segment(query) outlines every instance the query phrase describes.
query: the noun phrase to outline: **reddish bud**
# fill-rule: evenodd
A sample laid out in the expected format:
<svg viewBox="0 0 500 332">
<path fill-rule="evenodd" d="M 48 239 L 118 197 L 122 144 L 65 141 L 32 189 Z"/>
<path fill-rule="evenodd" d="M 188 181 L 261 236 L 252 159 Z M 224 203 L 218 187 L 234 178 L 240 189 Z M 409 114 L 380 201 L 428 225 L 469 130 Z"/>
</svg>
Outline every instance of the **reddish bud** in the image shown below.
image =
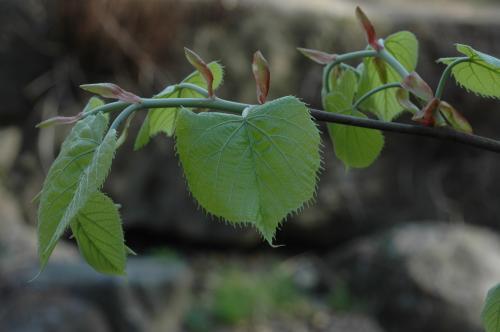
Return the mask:
<svg viewBox="0 0 500 332">
<path fill-rule="evenodd" d="M 401 84 L 403 88 L 407 90 L 419 98 L 429 102 L 435 95 L 430 87 L 415 71 L 406 76 L 403 80 Z"/>
<path fill-rule="evenodd" d="M 439 111 L 450 125 L 455 129 L 459 131 L 471 134 L 473 131 L 471 126 L 464 116 L 460 113 L 452 106 L 449 103 L 442 101 L 439 106 Z"/>
<path fill-rule="evenodd" d="M 435 98 L 432 98 L 425 107 L 413 116 L 412 120 L 413 120 L 422 124 L 426 126 L 433 126 L 436 124 L 435 115 L 440 103 L 439 99 Z"/>
<path fill-rule="evenodd" d="M 420 109 L 414 104 L 410 101 L 408 92 L 405 90 L 401 88 L 400 88 L 396 90 L 396 98 L 401 107 L 402 107 L 406 110 L 410 111 L 411 113 L 416 114 L 420 112 Z"/>
<path fill-rule="evenodd" d="M 141 103 L 141 98 L 134 94 L 123 89 L 117 85 L 112 83 L 99 83 L 95 84 L 89 84 L 79 85 L 84 90 L 101 96 L 107 98 L 117 99 L 129 103 Z"/>
<path fill-rule="evenodd" d="M 269 66 L 267 61 L 264 57 L 260 51 L 256 51 L 253 56 L 252 69 L 253 74 L 256 82 L 257 98 L 260 104 L 264 104 L 267 98 L 270 86 L 270 75 Z"/>
<path fill-rule="evenodd" d="M 328 64 L 335 61 L 338 55 L 336 54 L 332 54 L 324 52 L 318 50 L 302 48 L 297 48 L 298 51 L 311 60 L 319 64 L 324 65 Z"/>
<path fill-rule="evenodd" d="M 71 117 L 57 116 L 46 120 L 39 123 L 34 127 L 39 128 L 45 128 L 57 125 L 62 125 L 71 124 L 75 123 L 81 119 L 83 115 L 83 113 L 79 113 L 76 115 Z"/>
<path fill-rule="evenodd" d="M 202 60 L 200 56 L 191 50 L 185 47 L 185 55 L 190 64 L 198 70 L 205 80 L 207 84 L 207 88 L 209 97 L 214 97 L 213 86 L 213 74 L 207 64 Z"/>
<path fill-rule="evenodd" d="M 358 20 L 361 24 L 365 32 L 365 35 L 368 43 L 373 49 L 377 51 L 377 52 L 382 50 L 383 46 L 377 41 L 377 38 L 375 30 L 372 24 L 366 15 L 361 9 L 358 5 L 355 11 L 356 16 Z"/>
</svg>

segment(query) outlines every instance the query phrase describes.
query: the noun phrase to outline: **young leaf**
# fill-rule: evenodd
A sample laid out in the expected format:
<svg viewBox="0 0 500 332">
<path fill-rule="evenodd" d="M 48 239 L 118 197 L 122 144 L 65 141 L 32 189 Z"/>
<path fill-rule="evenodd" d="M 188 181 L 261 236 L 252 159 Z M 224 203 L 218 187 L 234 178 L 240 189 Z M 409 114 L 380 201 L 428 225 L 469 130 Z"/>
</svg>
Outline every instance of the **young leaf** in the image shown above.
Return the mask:
<svg viewBox="0 0 500 332">
<path fill-rule="evenodd" d="M 271 242 L 279 223 L 290 214 L 295 212 L 312 199 L 315 192 L 318 171 L 320 166 L 320 136 L 317 128 L 304 104 L 295 98 L 288 96 L 245 110 L 243 116 L 219 113 L 194 113 L 184 109 L 179 112 L 176 132 L 177 150 L 190 190 L 201 206 L 208 212 L 232 223 L 250 223 L 257 227 L 267 241 Z"/>
<path fill-rule="evenodd" d="M 415 36 L 411 33 L 407 31 L 402 31 L 391 35 L 386 39 L 384 45 L 386 50 L 390 53 L 410 72 L 414 71 L 417 63 L 418 47 L 418 42 Z M 403 110 L 397 101 L 395 89 L 386 89 L 377 93 L 369 98 L 361 104 L 362 108 L 371 112 L 384 121 L 391 121 Z M 373 89 L 384 84 L 384 77 L 381 77 L 377 68 L 374 58 L 365 58 L 361 78 L 358 89 L 358 98 Z M 387 75 L 386 82 L 400 82 L 402 79 L 396 71 L 391 67 L 386 64 Z"/>
<path fill-rule="evenodd" d="M 148 144 L 150 140 L 150 138 L 162 132 L 169 136 L 172 136 L 175 129 L 175 124 L 178 112 L 180 108 L 161 108 L 159 109 L 154 109 L 149 111 L 145 119 L 135 142 L 134 149 L 137 150 Z M 175 86 L 169 86 L 153 98 L 199 98 L 203 96 L 192 90 L 188 89 L 175 89 Z M 208 64 L 208 66 L 214 77 L 213 84 L 213 90 L 217 89 L 223 82 L 224 71 L 222 66 L 217 62 L 212 62 Z M 201 75 L 199 71 L 195 71 L 185 78 L 181 83 L 190 83 L 201 87 L 207 90 L 207 84 L 205 80 Z"/>
<path fill-rule="evenodd" d="M 358 20 L 361 24 L 365 33 L 366 38 L 368 43 L 374 50 L 379 51 L 383 49 L 383 46 L 378 42 L 375 30 L 372 24 L 366 15 L 361 9 L 358 5 L 355 11 L 356 16 Z"/>
<path fill-rule="evenodd" d="M 101 114 L 89 116 L 77 123 L 63 144 L 59 155 L 51 166 L 43 185 L 38 212 L 38 248 L 41 265 L 43 269 L 59 239 L 71 221 L 79 211 L 86 204 L 89 197 L 101 187 L 109 171 L 116 147 L 116 130 L 111 130 L 104 136 L 107 125 L 107 118 Z"/>
<path fill-rule="evenodd" d="M 75 123 L 81 119 L 83 114 L 81 113 L 80 113 L 75 116 L 68 117 L 62 116 L 58 116 L 50 118 L 39 123 L 34 127 L 38 128 L 47 128 L 56 125 L 64 125 L 71 124 Z"/>
<path fill-rule="evenodd" d="M 317 50 L 311 49 L 301 48 L 297 48 L 297 50 L 303 54 L 305 56 L 315 62 L 322 65 L 325 65 L 335 61 L 335 60 L 338 55 L 336 54 L 332 54 Z"/>
<path fill-rule="evenodd" d="M 207 64 L 202 60 L 200 56 L 193 51 L 185 47 L 185 55 L 190 64 L 198 70 L 204 78 L 207 85 L 207 89 L 209 97 L 213 97 L 213 84 L 214 78 L 213 74 Z"/>
<path fill-rule="evenodd" d="M 481 313 L 481 319 L 483 326 L 487 332 L 500 332 L 500 285 L 497 285 L 489 290 L 486 298 L 484 306 Z"/>
<path fill-rule="evenodd" d="M 434 93 L 428 84 L 415 72 L 412 72 L 402 80 L 402 87 L 421 99 L 428 102 L 430 100 L 434 97 Z"/>
<path fill-rule="evenodd" d="M 95 191 L 88 199 L 85 205 L 76 215 L 70 224 L 72 232 L 78 244 L 79 250 L 89 265 L 90 265 L 97 271 L 102 273 L 122 275 L 125 274 L 126 257 L 127 253 L 124 243 L 124 239 L 120 216 L 117 207 L 109 197 L 99 191 Z"/>
<path fill-rule="evenodd" d="M 269 66 L 267 61 L 259 50 L 254 53 L 252 65 L 252 70 L 256 84 L 257 96 L 258 102 L 263 105 L 266 101 L 270 86 L 270 75 Z"/>
<path fill-rule="evenodd" d="M 98 83 L 94 84 L 84 84 L 79 86 L 84 90 L 101 96 L 107 98 L 117 99 L 125 102 L 132 103 L 141 103 L 141 98 L 134 94 L 130 92 L 123 89 L 117 85 L 112 83 Z"/>
<path fill-rule="evenodd" d="M 468 57 L 470 61 L 459 63 L 452 68 L 452 73 L 459 85 L 481 96 L 488 97 L 500 98 L 500 59 L 494 57 L 476 50 L 467 45 L 457 44 L 457 50 Z M 458 58 L 446 58 L 437 60 L 448 65 Z"/>
<path fill-rule="evenodd" d="M 84 114 L 91 111 L 96 108 L 104 105 L 105 104 L 103 100 L 95 96 L 94 96 L 90 98 L 83 110 L 82 113 L 84 113 Z"/>
<path fill-rule="evenodd" d="M 472 133 L 473 131 L 471 126 L 465 117 L 460 113 L 452 106 L 448 103 L 442 100 L 439 105 L 439 110 L 449 124 L 455 129 L 462 132 L 468 133 Z"/>
<path fill-rule="evenodd" d="M 412 113 L 413 114 L 420 112 L 420 110 L 416 105 L 411 102 L 408 92 L 404 89 L 399 87 L 396 91 L 396 98 L 399 104 L 403 109 Z"/>
<path fill-rule="evenodd" d="M 358 78 L 358 74 L 355 68 L 345 65 L 340 65 L 333 69 L 330 78 L 330 83 L 331 91 L 334 91 L 342 95 L 344 95 L 347 100 L 352 100 L 357 92 Z"/>
<path fill-rule="evenodd" d="M 436 122 L 437 116 L 437 111 L 440 104 L 440 100 L 436 98 L 432 98 L 423 109 L 413 115 L 412 120 L 420 123 L 426 126 L 433 126 L 437 124 Z"/>
<path fill-rule="evenodd" d="M 328 130 L 333 144 L 336 156 L 344 163 L 345 167 L 362 168 L 370 166 L 378 157 L 381 152 L 384 145 L 384 139 L 382 133 L 378 130 L 335 124 L 327 124 Z M 337 92 L 330 92 L 325 99 L 325 109 L 330 112 L 366 118 L 364 114 L 358 111 L 352 109 L 351 102 L 352 99 L 347 99 L 345 94 L 341 94 Z"/>
</svg>

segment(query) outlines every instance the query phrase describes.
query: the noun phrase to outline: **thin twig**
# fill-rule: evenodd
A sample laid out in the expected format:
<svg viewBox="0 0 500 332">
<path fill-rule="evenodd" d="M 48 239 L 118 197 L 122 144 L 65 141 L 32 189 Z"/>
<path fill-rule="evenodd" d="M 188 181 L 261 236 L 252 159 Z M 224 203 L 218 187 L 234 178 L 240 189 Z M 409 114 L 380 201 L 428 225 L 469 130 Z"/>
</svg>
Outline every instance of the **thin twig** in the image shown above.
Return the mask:
<svg viewBox="0 0 500 332">
<path fill-rule="evenodd" d="M 321 121 L 341 124 L 359 127 L 377 129 L 385 131 L 429 137 L 457 142 L 493 152 L 500 153 L 500 141 L 476 135 L 463 133 L 447 128 L 425 127 L 421 125 L 415 125 L 381 121 L 372 119 L 362 118 L 333 113 L 315 109 L 310 109 L 311 114 L 316 120 Z"/>
</svg>

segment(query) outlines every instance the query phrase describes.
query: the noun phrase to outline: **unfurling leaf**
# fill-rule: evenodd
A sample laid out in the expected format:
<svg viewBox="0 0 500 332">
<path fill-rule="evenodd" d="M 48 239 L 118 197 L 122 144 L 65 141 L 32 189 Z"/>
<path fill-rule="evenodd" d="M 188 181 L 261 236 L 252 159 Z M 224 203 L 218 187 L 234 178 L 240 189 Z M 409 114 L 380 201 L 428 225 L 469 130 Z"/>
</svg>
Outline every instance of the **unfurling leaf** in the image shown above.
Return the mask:
<svg viewBox="0 0 500 332">
<path fill-rule="evenodd" d="M 442 100 L 439 105 L 439 110 L 449 124 L 455 129 L 462 132 L 468 133 L 472 133 L 473 131 L 471 126 L 465 117 L 452 106 L 448 103 Z"/>
<path fill-rule="evenodd" d="M 345 96 L 348 100 L 352 100 L 357 90 L 358 80 L 359 73 L 352 67 L 343 64 L 335 67 L 331 72 L 330 80 L 329 80 L 331 92 L 337 92 Z"/>
<path fill-rule="evenodd" d="M 298 51 L 311 60 L 319 64 L 324 65 L 328 64 L 335 61 L 338 55 L 336 54 L 332 54 L 317 50 L 311 49 L 301 48 L 297 48 Z"/>
<path fill-rule="evenodd" d="M 485 303 L 482 310 L 481 314 L 481 318 L 482 324 L 486 332 L 500 332 L 500 285 L 497 285 L 489 290 L 486 297 Z"/>
<path fill-rule="evenodd" d="M 178 112 L 180 108 L 159 108 L 149 110 L 136 139 L 134 146 L 134 150 L 138 150 L 150 142 L 150 138 L 162 132 L 168 136 L 172 136 L 174 132 Z M 176 98 L 199 98 L 204 96 L 190 89 L 182 89 L 172 85 L 167 87 L 161 92 L 153 97 L 157 99 Z M 223 82 L 224 71 L 222 66 L 217 62 L 212 62 L 207 65 L 214 76 L 213 89 L 217 89 Z M 198 70 L 196 70 L 185 78 L 181 83 L 189 83 L 207 89 L 207 83 Z"/>
<path fill-rule="evenodd" d="M 98 114 L 88 116 L 76 124 L 64 142 L 59 155 L 51 166 L 43 185 L 38 212 L 38 249 L 42 270 L 46 264 L 59 239 L 75 216 L 85 205 L 90 196 L 100 189 L 109 171 L 116 148 L 116 130 L 111 130 L 105 135 L 108 120 L 103 114 Z"/>
<path fill-rule="evenodd" d="M 374 27 L 371 22 L 366 15 L 361 9 L 358 5 L 355 11 L 356 16 L 358 20 L 361 24 L 365 33 L 366 38 L 368 43 L 374 50 L 379 51 L 383 49 L 383 46 L 378 42 L 376 34 Z"/>
<path fill-rule="evenodd" d="M 430 87 L 416 72 L 412 72 L 402 80 L 402 87 L 421 99 L 428 102 L 434 97 L 434 93 Z"/>
<path fill-rule="evenodd" d="M 206 211 L 231 223 L 250 223 L 257 227 L 267 241 L 272 242 L 276 229 L 284 218 L 302 208 L 304 204 L 312 199 L 315 192 L 318 171 L 320 166 L 320 139 L 319 132 L 305 105 L 293 97 L 284 97 L 258 106 L 253 106 L 245 112 L 245 116 L 212 112 L 196 113 L 183 109 L 179 113 L 176 132 L 177 149 L 191 193 Z"/>
<path fill-rule="evenodd" d="M 50 118 L 39 123 L 34 127 L 39 128 L 45 128 L 50 127 L 56 125 L 64 125 L 71 124 L 75 123 L 81 119 L 83 115 L 83 113 L 78 113 L 77 115 L 69 117 L 62 116 L 58 116 Z"/>
<path fill-rule="evenodd" d="M 134 94 L 130 92 L 123 89 L 117 85 L 112 83 L 97 83 L 95 84 L 89 84 L 79 85 L 84 90 L 101 96 L 107 98 L 117 99 L 129 103 L 141 103 L 141 98 Z"/>
<path fill-rule="evenodd" d="M 185 55 L 187 59 L 190 63 L 194 67 L 199 71 L 205 80 L 207 85 L 207 89 L 209 97 L 214 97 L 214 91 L 213 86 L 214 76 L 212 72 L 206 63 L 202 60 L 200 56 L 193 51 L 185 47 Z"/>
<path fill-rule="evenodd" d="M 456 65 L 452 69 L 452 73 L 459 85 L 481 96 L 489 97 L 500 98 L 500 59 L 476 50 L 467 45 L 460 44 L 456 44 L 457 50 L 469 58 L 468 61 L 462 62 Z M 447 65 L 459 58 L 456 57 L 439 59 L 438 61 L 447 64 Z"/>
<path fill-rule="evenodd" d="M 436 112 L 438 109 L 440 103 L 439 99 L 435 98 L 432 98 L 427 104 L 424 108 L 415 114 L 412 118 L 412 120 L 420 123 L 426 126 L 434 126 L 436 123 Z"/>
<path fill-rule="evenodd" d="M 90 265 L 97 271 L 102 273 L 122 275 L 125 274 L 126 256 L 127 252 L 124 242 L 124 237 L 119 213 L 117 207 L 109 197 L 99 191 L 95 191 L 88 199 L 85 205 L 77 214 L 70 224 L 72 232 L 78 244 L 79 249 L 86 262 Z"/>
<path fill-rule="evenodd" d="M 402 88 L 400 88 L 396 90 L 396 98 L 400 106 L 402 107 L 413 114 L 420 112 L 420 109 L 414 104 L 410 100 L 408 91 Z"/>
<path fill-rule="evenodd" d="M 385 39 L 384 45 L 386 50 L 392 55 L 410 72 L 414 71 L 417 63 L 418 47 L 418 42 L 415 36 L 410 32 L 406 31 L 402 31 L 391 35 Z M 384 121 L 390 121 L 400 114 L 403 109 L 399 104 L 396 95 L 396 89 L 385 89 L 370 97 L 361 104 L 362 109 L 371 112 Z M 363 64 L 361 78 L 358 89 L 357 99 L 369 91 L 384 84 L 384 77 L 381 77 L 376 65 L 374 58 L 365 58 Z M 402 78 L 391 66 L 387 66 L 387 83 L 401 82 Z"/>
<path fill-rule="evenodd" d="M 263 105 L 266 101 L 270 86 L 270 75 L 269 66 L 267 61 L 264 57 L 260 51 L 256 51 L 253 56 L 252 69 L 253 75 L 256 83 L 257 97 L 259 103 Z"/>
</svg>

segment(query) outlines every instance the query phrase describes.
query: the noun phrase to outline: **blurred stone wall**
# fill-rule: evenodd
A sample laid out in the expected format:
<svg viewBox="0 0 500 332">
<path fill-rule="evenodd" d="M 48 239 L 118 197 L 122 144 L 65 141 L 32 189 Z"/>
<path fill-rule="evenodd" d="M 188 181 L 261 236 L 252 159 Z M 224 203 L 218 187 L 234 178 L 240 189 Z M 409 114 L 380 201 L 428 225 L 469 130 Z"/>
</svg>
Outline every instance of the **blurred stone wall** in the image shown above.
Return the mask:
<svg viewBox="0 0 500 332">
<path fill-rule="evenodd" d="M 12 169 L 4 176 L 3 182 L 19 198 L 25 218 L 34 224 L 35 207 L 30 201 L 40 188 L 45 174 L 67 129 L 60 128 L 37 131 L 32 126 L 41 119 L 56 114 L 75 114 L 89 96 L 76 89 L 80 83 L 111 81 L 144 95 L 151 95 L 166 85 L 180 80 L 192 70 L 183 57 L 183 45 L 194 49 L 206 59 L 219 59 L 226 67 L 226 78 L 220 96 L 253 103 L 255 89 L 250 68 L 251 54 L 260 48 L 271 63 L 272 79 L 271 98 L 293 93 L 317 108 L 320 104 L 321 68 L 303 58 L 294 50 L 297 46 L 317 48 L 338 53 L 363 48 L 364 38 L 353 18 L 354 5 L 347 1 L 226 1 L 108 0 L 68 1 L 58 0 L 26 1 L 4 0 L 0 2 L 0 97 L 0 126 L 14 125 L 21 134 L 22 143 Z M 499 155 L 443 141 L 387 133 L 383 155 L 370 169 L 345 171 L 326 140 L 323 155 L 326 170 L 322 173 L 316 204 L 306 209 L 303 214 L 284 224 L 276 242 L 293 246 L 335 246 L 355 236 L 404 221 L 434 219 L 487 225 L 498 229 L 500 175 L 496 171 L 500 161 Z M 118 155 L 106 189 L 122 206 L 129 237 L 150 242 L 168 240 L 224 246 L 253 246 L 261 242 L 253 230 L 231 228 L 203 214 L 187 191 L 174 151 L 173 140 L 158 136 L 148 147 L 131 157 L 131 144 L 126 145 Z M 442 66 L 434 63 L 436 58 L 455 55 L 453 42 L 465 43 L 485 52 L 500 56 L 500 7 L 493 2 L 397 1 L 360 1 L 373 20 L 381 36 L 403 29 L 414 31 L 421 42 L 420 72 L 432 85 L 437 82 Z M 500 123 L 500 104 L 492 100 L 482 100 L 457 88 L 449 81 L 445 97 L 468 117 L 478 134 L 499 138 L 496 123 Z"/>
</svg>

